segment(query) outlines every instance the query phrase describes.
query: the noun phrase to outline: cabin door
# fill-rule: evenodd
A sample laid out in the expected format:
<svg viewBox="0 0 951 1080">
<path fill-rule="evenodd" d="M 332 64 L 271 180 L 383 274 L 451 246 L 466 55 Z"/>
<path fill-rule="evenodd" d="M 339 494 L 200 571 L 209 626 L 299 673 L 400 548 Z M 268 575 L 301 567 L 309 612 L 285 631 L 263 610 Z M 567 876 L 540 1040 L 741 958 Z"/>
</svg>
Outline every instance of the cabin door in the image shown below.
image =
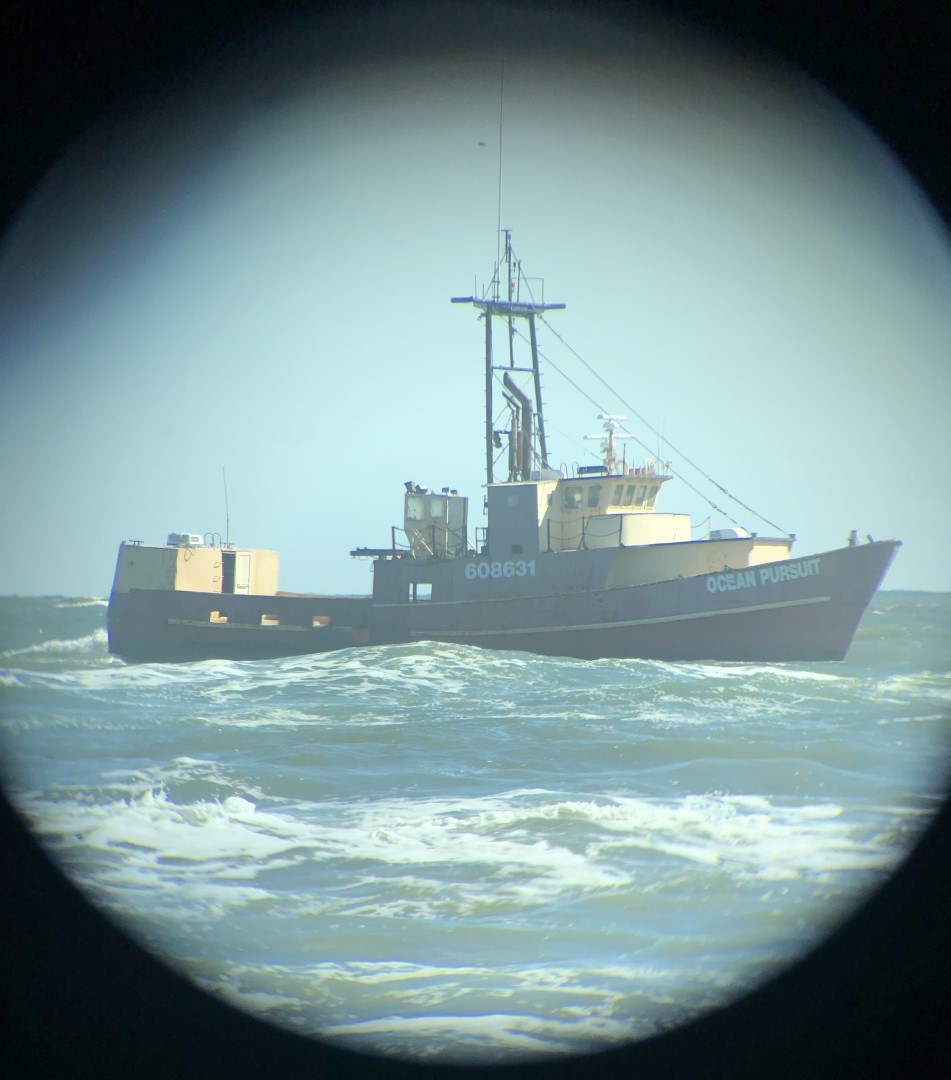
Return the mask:
<svg viewBox="0 0 951 1080">
<path fill-rule="evenodd" d="M 236 594 L 242 592 L 248 593 L 250 584 L 251 564 L 251 555 L 247 553 L 235 553 L 235 567 L 234 590 Z"/>
<path fill-rule="evenodd" d="M 230 594 L 234 592 L 234 580 L 235 558 L 234 552 L 222 551 L 222 581 L 221 592 Z"/>
<path fill-rule="evenodd" d="M 251 555 L 247 553 L 238 553 L 231 551 L 223 551 L 222 556 L 222 593 L 249 592 L 251 564 Z"/>
</svg>

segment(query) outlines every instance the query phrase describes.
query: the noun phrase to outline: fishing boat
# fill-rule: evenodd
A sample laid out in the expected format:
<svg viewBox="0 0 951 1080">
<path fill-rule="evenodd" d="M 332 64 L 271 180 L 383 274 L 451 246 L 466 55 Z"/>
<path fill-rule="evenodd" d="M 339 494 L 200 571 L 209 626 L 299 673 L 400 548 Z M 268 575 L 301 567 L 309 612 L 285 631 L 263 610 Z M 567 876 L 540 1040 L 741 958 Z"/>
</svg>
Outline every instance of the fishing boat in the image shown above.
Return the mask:
<svg viewBox="0 0 951 1080">
<path fill-rule="evenodd" d="M 330 596 L 279 591 L 277 552 L 236 546 L 214 534 L 169 533 L 165 545 L 150 546 L 136 540 L 121 542 L 108 609 L 109 651 L 128 661 L 187 661 L 210 658 L 259 659 L 399 643 L 433 641 L 567 657 L 742 661 L 838 660 L 846 655 L 865 611 L 901 544 L 896 540 L 859 542 L 854 530 L 843 547 L 793 558 L 794 535 L 759 535 L 735 523 L 695 538 L 688 515 L 657 510 L 661 488 L 674 478 L 668 464 L 651 457 L 628 467 L 623 415 L 601 413 L 601 464 L 554 469 L 550 464 L 541 389 L 537 330 L 547 313 L 566 306 L 539 298 L 512 250 L 510 231 L 503 229 L 504 245 L 485 294 L 450 298 L 476 310 L 484 323 L 486 526 L 469 530 L 468 499 L 453 489 L 430 490 L 412 481 L 403 486 L 403 525 L 391 527 L 388 547 L 356 547 L 349 555 L 372 560 L 372 596 Z M 496 358 L 495 328 L 504 329 L 507 346 Z M 516 339 L 526 346 L 526 360 L 516 356 Z"/>
</svg>

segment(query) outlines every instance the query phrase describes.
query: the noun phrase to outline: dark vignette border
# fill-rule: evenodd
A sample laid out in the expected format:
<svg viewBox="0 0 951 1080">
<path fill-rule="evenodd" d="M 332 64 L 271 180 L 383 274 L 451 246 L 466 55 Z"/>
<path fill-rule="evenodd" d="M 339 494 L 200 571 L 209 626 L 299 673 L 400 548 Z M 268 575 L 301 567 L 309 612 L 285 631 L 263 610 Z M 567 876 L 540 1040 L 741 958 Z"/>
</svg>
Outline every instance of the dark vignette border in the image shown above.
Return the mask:
<svg viewBox="0 0 951 1080">
<path fill-rule="evenodd" d="M 126 1080 L 331 1077 L 396 1080 L 491 1073 L 494 1079 L 563 1080 L 578 1075 L 776 1080 L 821 1077 L 901 1078 L 943 1075 L 951 1054 L 951 807 L 946 805 L 896 875 L 818 949 L 751 996 L 664 1036 L 581 1059 L 559 1059 L 540 1064 L 475 1068 L 418 1065 L 363 1056 L 294 1036 L 234 1011 L 181 979 L 122 936 L 44 856 L 19 817 L 0 795 L 0 1060 L 11 1077 L 122 1077 Z M 321 8 L 333 18 L 353 7 L 299 0 L 10 0 L 0 12 L 4 90 L 0 112 L 0 209 L 5 223 L 57 157 L 97 116 L 163 85 L 232 41 L 282 18 Z M 943 0 L 657 0 L 650 6 L 707 27 L 744 48 L 767 50 L 801 66 L 854 110 L 891 146 L 951 226 L 951 152 L 946 135 L 951 103 L 951 5 Z M 391 4 L 360 4 L 367 17 Z M 623 17 L 624 3 L 601 5 Z M 548 2 L 548 11 L 578 6 Z"/>
</svg>

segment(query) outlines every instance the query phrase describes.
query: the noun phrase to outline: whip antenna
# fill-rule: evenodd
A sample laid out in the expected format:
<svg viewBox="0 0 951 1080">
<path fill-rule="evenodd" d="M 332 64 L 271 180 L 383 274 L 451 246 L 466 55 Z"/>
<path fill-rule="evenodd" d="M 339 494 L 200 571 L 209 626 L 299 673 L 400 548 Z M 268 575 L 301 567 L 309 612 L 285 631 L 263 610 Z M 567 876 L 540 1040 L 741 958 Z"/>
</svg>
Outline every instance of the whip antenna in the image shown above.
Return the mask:
<svg viewBox="0 0 951 1080">
<path fill-rule="evenodd" d="M 500 65 L 500 100 L 498 186 L 497 211 L 497 256 L 496 263 L 497 271 L 495 295 L 495 299 L 499 299 L 499 280 L 501 272 L 501 221 L 502 199 L 502 164 L 503 110 L 504 78 L 504 60 Z"/>
<path fill-rule="evenodd" d="M 226 517 L 226 531 L 225 546 L 230 546 L 230 520 L 227 485 L 225 467 L 222 465 L 222 474 L 223 482 Z"/>
</svg>

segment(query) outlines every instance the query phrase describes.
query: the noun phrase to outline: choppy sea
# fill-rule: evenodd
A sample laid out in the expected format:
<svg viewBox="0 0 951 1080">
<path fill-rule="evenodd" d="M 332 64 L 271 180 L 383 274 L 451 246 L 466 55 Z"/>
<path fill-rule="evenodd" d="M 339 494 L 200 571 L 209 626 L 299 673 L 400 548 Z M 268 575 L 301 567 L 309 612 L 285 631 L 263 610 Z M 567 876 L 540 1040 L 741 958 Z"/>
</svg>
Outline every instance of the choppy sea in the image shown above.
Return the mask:
<svg viewBox="0 0 951 1080">
<path fill-rule="evenodd" d="M 129 933 L 209 993 L 285 1028 L 366 1051 L 437 1062 L 523 1061 L 598 1048 L 654 1034 L 745 993 L 815 945 L 894 871 L 946 793 L 951 719 L 951 594 L 884 592 L 874 598 L 846 662 L 758 664 L 555 659 L 439 644 L 367 648 L 273 661 L 128 665 L 108 655 L 103 598 L 0 599 L 0 769 L 5 791 L 61 867 Z"/>
</svg>

